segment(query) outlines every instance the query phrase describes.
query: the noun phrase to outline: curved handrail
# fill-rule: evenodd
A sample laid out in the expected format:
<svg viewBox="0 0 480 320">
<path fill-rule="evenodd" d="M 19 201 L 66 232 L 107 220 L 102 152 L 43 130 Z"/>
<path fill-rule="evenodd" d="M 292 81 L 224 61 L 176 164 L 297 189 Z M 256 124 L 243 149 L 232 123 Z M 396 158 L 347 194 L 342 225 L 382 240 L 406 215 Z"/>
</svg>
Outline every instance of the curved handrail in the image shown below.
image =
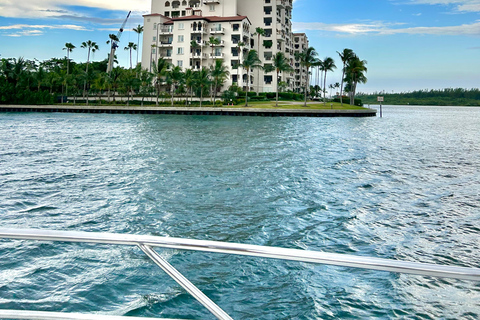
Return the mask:
<svg viewBox="0 0 480 320">
<path fill-rule="evenodd" d="M 164 237 L 122 234 L 47 230 L 0 228 L 0 238 L 21 239 L 52 241 L 96 243 L 107 244 L 144 246 L 222 253 L 297 261 L 303 262 L 360 268 L 437 277 L 443 277 L 468 280 L 480 281 L 480 268 L 474 268 L 451 266 L 377 258 L 333 253 L 253 245 L 212 241 L 198 240 Z"/>
</svg>

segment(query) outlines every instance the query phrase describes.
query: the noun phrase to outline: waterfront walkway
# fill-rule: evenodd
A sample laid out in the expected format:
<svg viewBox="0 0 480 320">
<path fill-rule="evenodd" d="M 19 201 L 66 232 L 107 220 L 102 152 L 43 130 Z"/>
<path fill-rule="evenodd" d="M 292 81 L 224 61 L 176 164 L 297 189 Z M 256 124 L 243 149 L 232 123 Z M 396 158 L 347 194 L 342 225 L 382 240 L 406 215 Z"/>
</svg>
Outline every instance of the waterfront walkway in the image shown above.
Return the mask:
<svg viewBox="0 0 480 320">
<path fill-rule="evenodd" d="M 56 112 L 79 113 L 101 113 L 124 114 L 171 114 L 194 115 L 217 115 L 240 116 L 262 116 L 273 117 L 278 116 L 301 117 L 371 117 L 376 116 L 377 111 L 374 109 L 353 109 L 349 110 L 329 109 L 280 109 L 241 107 L 234 108 L 232 107 L 176 107 L 134 106 L 113 106 L 109 105 L 101 106 L 78 106 L 70 105 L 0 105 L 0 112 Z"/>
</svg>

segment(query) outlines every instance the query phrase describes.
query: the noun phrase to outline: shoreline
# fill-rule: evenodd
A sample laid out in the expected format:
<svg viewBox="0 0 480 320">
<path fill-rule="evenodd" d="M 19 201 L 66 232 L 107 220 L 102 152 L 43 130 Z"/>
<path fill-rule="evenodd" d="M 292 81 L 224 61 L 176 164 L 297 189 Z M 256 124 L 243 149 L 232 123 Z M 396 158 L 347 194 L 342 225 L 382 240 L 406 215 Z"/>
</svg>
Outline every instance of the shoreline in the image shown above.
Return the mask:
<svg viewBox="0 0 480 320">
<path fill-rule="evenodd" d="M 0 105 L 0 112 L 52 112 L 75 113 L 99 113 L 122 114 L 168 114 L 191 115 L 213 115 L 236 116 L 253 116 L 276 117 L 373 117 L 377 115 L 377 110 L 368 108 L 362 109 L 343 110 L 329 109 L 279 109 L 247 108 L 200 107 L 166 107 L 112 106 L 84 106 L 42 105 L 37 105 L 33 106 L 27 105 Z"/>
</svg>

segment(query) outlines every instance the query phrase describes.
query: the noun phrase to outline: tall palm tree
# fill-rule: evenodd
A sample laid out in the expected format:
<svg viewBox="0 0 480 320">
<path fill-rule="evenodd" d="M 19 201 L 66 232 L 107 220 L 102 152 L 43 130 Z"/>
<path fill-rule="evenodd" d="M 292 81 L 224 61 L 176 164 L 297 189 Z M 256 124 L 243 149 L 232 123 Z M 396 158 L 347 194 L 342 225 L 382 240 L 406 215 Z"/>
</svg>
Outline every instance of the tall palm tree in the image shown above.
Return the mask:
<svg viewBox="0 0 480 320">
<path fill-rule="evenodd" d="M 321 91 L 322 79 L 323 75 L 323 71 L 322 72 L 320 76 L 320 71 L 323 70 L 323 65 L 323 60 L 317 58 L 312 67 L 315 68 L 316 68 L 316 83 L 315 87 L 318 87 Z M 317 91 L 318 93 L 318 90 Z"/>
<path fill-rule="evenodd" d="M 187 89 L 190 94 L 190 101 L 194 100 L 193 99 L 193 88 L 195 84 L 195 74 L 193 70 L 191 69 L 186 69 L 184 75 L 185 85 Z M 186 100 L 186 105 L 188 105 L 188 97 Z"/>
<path fill-rule="evenodd" d="M 196 84 L 200 89 L 200 107 L 202 107 L 203 95 L 204 89 L 210 85 L 210 81 L 209 72 L 207 68 L 202 67 L 201 71 L 196 72 Z"/>
<path fill-rule="evenodd" d="M 265 36 L 266 32 L 265 29 L 261 28 L 262 27 L 258 27 L 254 30 L 256 31 L 255 34 L 256 34 L 258 38 L 257 45 L 257 53 L 260 54 L 260 37 L 261 37 Z M 260 78 L 260 69 L 258 69 L 257 74 L 257 79 L 258 77 L 257 84 L 257 95 L 259 94 Z"/>
<path fill-rule="evenodd" d="M 176 66 L 167 72 L 167 76 L 169 79 L 171 83 L 171 105 L 173 108 L 174 102 L 174 98 L 176 86 L 181 82 L 184 77 L 181 67 L 177 66 Z"/>
<path fill-rule="evenodd" d="M 352 49 L 345 48 L 342 52 L 337 52 L 341 59 L 343 64 L 342 75 L 340 90 L 340 100 L 342 107 L 343 105 L 343 87 L 347 63 L 353 58 L 355 57 L 355 54 Z"/>
<path fill-rule="evenodd" d="M 242 47 L 245 46 L 245 43 L 241 41 L 240 40 L 237 44 L 238 56 L 238 60 L 239 62 L 237 66 L 237 86 L 240 82 L 240 78 L 239 74 L 240 70 L 240 62 L 242 58 L 241 54 L 242 52 Z"/>
<path fill-rule="evenodd" d="M 137 48 L 140 48 L 139 44 L 140 38 L 140 34 L 144 31 L 144 27 L 140 25 L 139 25 L 135 28 L 133 28 L 133 30 L 136 34 L 137 32 Z M 139 59 L 138 54 L 139 56 L 139 50 L 137 50 L 137 56 L 136 63 L 138 66 Z"/>
<path fill-rule="evenodd" d="M 62 49 L 67 51 L 67 76 L 69 73 L 69 63 L 70 59 L 69 58 L 69 54 L 77 47 L 71 43 L 65 43 L 65 47 Z"/>
<path fill-rule="evenodd" d="M 347 66 L 347 79 L 349 80 L 350 88 L 350 104 L 354 106 L 354 100 L 356 92 L 356 88 L 358 83 L 366 83 L 367 81 L 365 74 L 367 71 L 367 60 L 361 60 L 356 56 L 350 60 Z"/>
<path fill-rule="evenodd" d="M 307 74 L 308 79 L 306 88 L 307 87 L 309 87 L 310 83 L 310 76 L 309 72 L 311 67 L 315 65 L 318 61 L 317 57 L 319 55 L 318 54 L 315 49 L 316 48 L 310 47 L 306 49 L 299 55 L 300 59 L 300 64 L 306 68 Z M 307 104 L 307 90 L 305 90 L 305 100 L 304 105 L 306 108 Z"/>
<path fill-rule="evenodd" d="M 220 40 L 219 39 L 212 36 L 210 37 L 208 42 L 212 49 L 211 56 L 212 60 L 213 58 L 214 52 L 214 48 L 215 46 L 220 44 Z M 212 61 L 212 65 L 214 64 Z"/>
<path fill-rule="evenodd" d="M 158 106 L 159 102 L 158 100 L 160 92 L 161 82 L 162 78 L 166 76 L 167 71 L 169 64 L 165 59 L 161 58 L 157 61 L 157 63 L 153 65 L 153 72 L 155 75 L 155 83 L 157 91 L 156 98 L 156 106 Z"/>
<path fill-rule="evenodd" d="M 216 95 L 219 87 L 223 86 L 224 83 L 226 79 L 230 74 L 227 68 L 224 64 L 224 60 L 223 59 L 219 59 L 217 60 L 216 60 L 214 65 L 210 67 L 210 73 L 214 87 L 213 86 L 214 92 L 214 97 L 213 102 L 215 106 L 216 99 Z"/>
<path fill-rule="evenodd" d="M 337 68 L 334 61 L 331 57 L 328 57 L 324 59 L 322 63 L 322 70 L 324 73 L 324 82 L 323 86 L 324 90 L 324 106 L 326 103 L 326 85 L 327 73 L 330 71 L 332 71 Z"/>
<path fill-rule="evenodd" d="M 293 70 L 293 69 L 290 65 L 283 52 L 278 52 L 274 57 L 273 61 L 273 65 L 276 71 L 276 107 L 278 107 L 279 86 L 279 73 L 282 72 L 288 72 Z"/>
<path fill-rule="evenodd" d="M 247 74 L 246 92 L 245 103 L 245 107 L 248 107 L 248 95 L 250 84 L 250 71 L 254 69 L 261 68 L 262 68 L 261 60 L 259 59 L 257 51 L 253 50 L 249 50 L 242 63 L 242 67 L 246 70 Z"/>
<path fill-rule="evenodd" d="M 67 51 L 67 78 L 69 74 L 69 62 L 70 64 L 69 54 L 77 47 L 71 43 L 65 43 L 65 47 L 62 49 Z M 66 90 L 65 95 L 68 96 L 68 84 L 69 83 L 65 82 L 66 86 Z M 62 103 L 63 101 L 63 94 L 62 96 Z"/>
<path fill-rule="evenodd" d="M 89 40 L 85 42 L 82 42 L 81 47 L 88 50 L 87 60 L 86 69 L 85 73 L 88 74 L 89 65 L 90 59 L 90 53 L 92 53 L 96 52 L 99 48 L 99 47 L 96 42 L 94 42 L 90 40 Z M 85 77 L 84 87 L 83 96 L 85 97 L 87 82 L 87 78 L 89 77 Z"/>
<path fill-rule="evenodd" d="M 200 47 L 200 46 L 196 40 L 191 40 L 190 45 L 191 47 L 192 59 L 194 58 L 196 50 Z M 192 64 L 191 68 L 195 67 L 194 66 L 193 61 Z M 200 67 L 201 65 L 202 59 L 200 59 Z"/>
<path fill-rule="evenodd" d="M 129 50 L 130 58 L 130 69 L 132 69 L 132 50 L 137 50 L 137 45 L 132 42 L 129 42 L 127 46 L 123 49 L 125 50 Z"/>
</svg>

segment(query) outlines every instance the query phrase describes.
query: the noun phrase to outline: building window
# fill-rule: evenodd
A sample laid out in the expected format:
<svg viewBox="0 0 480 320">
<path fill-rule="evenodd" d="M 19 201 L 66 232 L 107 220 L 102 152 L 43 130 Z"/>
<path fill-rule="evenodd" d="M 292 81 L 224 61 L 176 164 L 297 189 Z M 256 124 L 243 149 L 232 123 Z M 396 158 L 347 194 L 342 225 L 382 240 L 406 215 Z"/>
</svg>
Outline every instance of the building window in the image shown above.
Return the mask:
<svg viewBox="0 0 480 320">
<path fill-rule="evenodd" d="M 178 38 L 178 42 L 180 43 L 184 42 L 184 35 L 179 35 Z"/>
<path fill-rule="evenodd" d="M 177 47 L 177 54 L 181 55 L 185 54 L 184 53 L 183 47 L 179 47 L 178 49 Z"/>
<path fill-rule="evenodd" d="M 152 54 L 155 54 L 156 53 L 156 49 L 154 48 L 152 48 Z"/>
<path fill-rule="evenodd" d="M 163 14 L 167 17 L 171 16 L 170 15 L 170 12 L 169 11 L 165 11 L 165 14 Z"/>
<path fill-rule="evenodd" d="M 177 63 L 178 68 L 179 67 L 183 67 L 183 60 L 178 60 Z"/>
<path fill-rule="evenodd" d="M 179 31 L 180 30 L 184 30 L 184 23 L 179 23 L 178 26 Z"/>
<path fill-rule="evenodd" d="M 215 5 L 209 5 L 209 11 L 211 12 L 215 11 Z"/>
<path fill-rule="evenodd" d="M 153 29 L 156 30 L 157 28 L 157 23 L 154 23 L 153 25 Z"/>
<path fill-rule="evenodd" d="M 156 42 L 156 36 L 153 36 L 153 42 Z"/>
</svg>

